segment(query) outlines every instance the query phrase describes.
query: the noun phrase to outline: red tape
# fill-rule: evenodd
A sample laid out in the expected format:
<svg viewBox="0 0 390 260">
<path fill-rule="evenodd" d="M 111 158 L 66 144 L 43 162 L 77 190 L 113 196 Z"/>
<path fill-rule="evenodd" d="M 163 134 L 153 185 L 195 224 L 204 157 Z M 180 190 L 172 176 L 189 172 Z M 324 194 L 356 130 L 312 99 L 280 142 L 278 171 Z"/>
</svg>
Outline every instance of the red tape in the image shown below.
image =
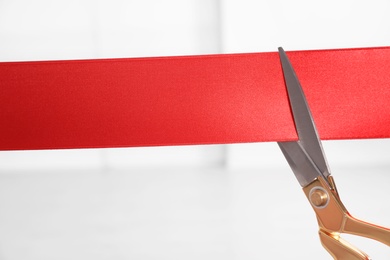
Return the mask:
<svg viewBox="0 0 390 260">
<path fill-rule="evenodd" d="M 289 106 L 278 53 L 237 54 L 173 57 L 32 62 L 0 62 L 0 150 L 121 147 L 252 142 L 296 140 L 297 138 Z M 390 47 L 375 48 L 287 52 L 304 89 L 318 129 L 321 139 L 390 138 Z"/>
</svg>

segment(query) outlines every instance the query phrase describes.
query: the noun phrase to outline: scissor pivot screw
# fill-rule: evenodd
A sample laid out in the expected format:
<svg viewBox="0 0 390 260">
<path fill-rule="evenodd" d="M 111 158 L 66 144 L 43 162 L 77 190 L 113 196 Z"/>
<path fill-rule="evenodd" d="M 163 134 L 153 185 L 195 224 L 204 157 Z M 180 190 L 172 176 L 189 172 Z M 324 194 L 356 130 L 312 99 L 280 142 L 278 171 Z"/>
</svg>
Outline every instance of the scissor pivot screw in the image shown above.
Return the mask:
<svg viewBox="0 0 390 260">
<path fill-rule="evenodd" d="M 310 200 L 313 205 L 314 206 L 320 208 L 326 207 L 327 203 L 328 205 L 329 198 L 328 194 L 324 189 L 319 187 L 314 187 L 310 192 L 309 196 Z"/>
</svg>

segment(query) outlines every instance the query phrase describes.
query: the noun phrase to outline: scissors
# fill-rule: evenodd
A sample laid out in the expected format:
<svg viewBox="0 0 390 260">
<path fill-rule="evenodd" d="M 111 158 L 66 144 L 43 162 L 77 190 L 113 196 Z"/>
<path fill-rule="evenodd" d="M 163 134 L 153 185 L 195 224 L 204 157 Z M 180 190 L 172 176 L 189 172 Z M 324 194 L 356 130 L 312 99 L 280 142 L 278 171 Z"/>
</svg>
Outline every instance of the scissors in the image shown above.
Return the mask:
<svg viewBox="0 0 390 260">
<path fill-rule="evenodd" d="M 346 233 L 376 240 L 390 246 L 390 229 L 362 221 L 351 216 L 343 204 L 338 193 L 335 182 L 330 172 L 317 130 L 302 88 L 294 70 L 283 48 L 279 48 L 279 54 L 290 104 L 298 136 L 299 141 L 278 142 L 278 144 L 310 203 L 317 217 L 319 228 L 319 234 L 320 240 L 324 248 L 332 255 L 334 259 L 371 259 L 368 255 L 341 238 L 340 233 Z"/>
</svg>

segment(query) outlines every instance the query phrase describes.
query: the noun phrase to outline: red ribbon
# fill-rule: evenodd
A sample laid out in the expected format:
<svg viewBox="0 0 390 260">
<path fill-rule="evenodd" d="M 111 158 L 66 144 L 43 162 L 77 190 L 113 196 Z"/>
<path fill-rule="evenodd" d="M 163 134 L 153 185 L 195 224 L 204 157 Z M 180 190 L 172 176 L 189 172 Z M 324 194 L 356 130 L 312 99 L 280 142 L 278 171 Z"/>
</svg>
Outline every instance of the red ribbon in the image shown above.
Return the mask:
<svg viewBox="0 0 390 260">
<path fill-rule="evenodd" d="M 0 150 L 78 148 L 121 147 L 140 146 L 229 143 L 297 140 L 296 133 L 289 106 L 278 54 L 272 53 L 234 54 L 176 57 L 30 62 L 10 62 L 0 63 Z M 318 129 L 321 139 L 390 138 L 390 48 L 353 49 L 287 52 L 304 89 Z"/>
</svg>

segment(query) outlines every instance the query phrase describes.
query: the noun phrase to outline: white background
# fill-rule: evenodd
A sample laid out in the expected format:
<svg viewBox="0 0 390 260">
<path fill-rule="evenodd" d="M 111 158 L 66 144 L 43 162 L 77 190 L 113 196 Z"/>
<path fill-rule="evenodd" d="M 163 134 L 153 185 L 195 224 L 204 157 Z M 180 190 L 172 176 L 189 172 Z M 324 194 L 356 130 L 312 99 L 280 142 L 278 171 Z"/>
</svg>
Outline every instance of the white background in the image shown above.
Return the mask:
<svg viewBox="0 0 390 260">
<path fill-rule="evenodd" d="M 118 149 L 0 152 L 0 259 L 288 259 L 331 259 L 319 243 L 315 218 L 294 177 L 275 143 Z M 0 0 L 0 61 L 75 59 L 274 51 L 281 45 L 287 50 L 386 46 L 390 45 L 390 2 L 384 0 L 362 1 L 253 1 L 212 0 L 126 1 L 80 0 L 54 1 Z M 390 141 L 376 140 L 325 141 L 324 147 L 343 199 L 353 215 L 378 223 L 389 226 Z M 388 259 L 390 255 L 388 247 L 372 242 L 348 237 L 376 259 Z"/>
</svg>

